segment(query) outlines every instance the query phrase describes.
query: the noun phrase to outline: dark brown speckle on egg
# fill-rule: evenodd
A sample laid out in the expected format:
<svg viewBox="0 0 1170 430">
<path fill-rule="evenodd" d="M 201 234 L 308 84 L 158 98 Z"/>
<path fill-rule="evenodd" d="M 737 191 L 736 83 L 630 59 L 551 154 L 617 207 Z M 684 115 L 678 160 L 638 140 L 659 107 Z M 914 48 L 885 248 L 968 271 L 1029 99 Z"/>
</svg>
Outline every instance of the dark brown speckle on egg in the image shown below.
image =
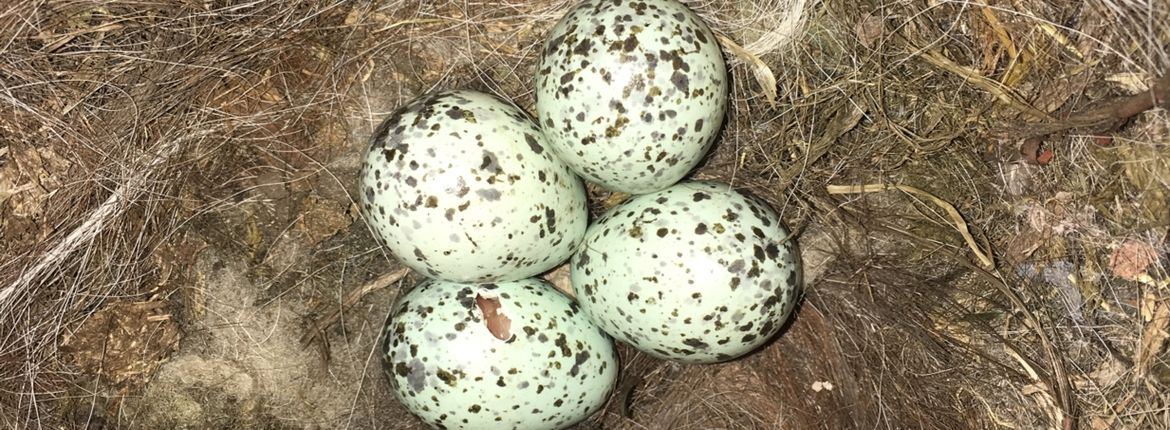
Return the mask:
<svg viewBox="0 0 1170 430">
<path fill-rule="evenodd" d="M 568 12 L 548 33 L 535 78 L 536 109 L 553 150 L 580 175 L 609 189 L 637 194 L 660 190 L 680 180 L 701 161 L 717 136 L 726 110 L 728 90 L 726 66 L 713 34 L 701 18 L 677 0 L 648 0 L 636 1 L 586 0 Z M 598 100 L 598 94 L 614 97 L 607 102 Z M 657 154 L 640 159 L 629 154 Z"/>
<path fill-rule="evenodd" d="M 518 108 L 494 96 L 473 91 L 460 90 L 435 92 L 415 99 L 386 118 L 372 137 L 360 175 L 360 209 L 379 239 L 403 263 L 429 277 L 460 282 L 482 282 L 523 279 L 548 270 L 569 257 L 585 231 L 588 216 L 583 184 L 566 164 L 546 149 L 549 145 L 540 127 Z M 536 215 L 549 222 L 538 225 L 526 221 Z"/>
<path fill-rule="evenodd" d="M 521 281 L 474 285 L 425 280 L 402 294 L 391 308 L 382 343 L 384 370 L 396 396 L 411 412 L 427 423 L 453 429 L 512 428 L 550 428 L 548 423 L 558 423 L 555 428 L 564 428 L 579 422 L 602 407 L 617 379 L 618 359 L 612 340 L 577 309 L 577 305 L 546 282 L 535 278 Z M 491 333 L 482 310 L 476 302 L 489 294 L 513 325 L 513 336 L 509 341 L 500 340 Z"/>
<path fill-rule="evenodd" d="M 587 231 L 584 242 L 570 262 L 570 278 L 581 308 L 606 332 L 648 354 L 682 362 L 706 363 L 733 359 L 751 351 L 776 334 L 793 311 L 799 292 L 800 261 L 788 232 L 776 212 L 761 201 L 716 182 L 689 181 L 678 184 L 661 191 L 635 197 L 605 212 Z"/>
</svg>

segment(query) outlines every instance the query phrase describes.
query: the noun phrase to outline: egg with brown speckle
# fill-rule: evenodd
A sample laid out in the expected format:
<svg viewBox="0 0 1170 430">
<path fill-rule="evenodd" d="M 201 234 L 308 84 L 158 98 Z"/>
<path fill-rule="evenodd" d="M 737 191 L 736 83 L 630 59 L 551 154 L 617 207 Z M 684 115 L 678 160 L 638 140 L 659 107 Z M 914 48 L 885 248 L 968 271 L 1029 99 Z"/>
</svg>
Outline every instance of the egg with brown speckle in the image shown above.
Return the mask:
<svg viewBox="0 0 1170 430">
<path fill-rule="evenodd" d="M 541 130 L 524 111 L 498 97 L 476 91 L 458 90 L 438 92 L 421 97 L 398 109 L 377 128 L 365 156 L 359 183 L 361 211 L 377 237 L 402 263 L 429 277 L 458 282 L 487 282 L 524 279 L 546 271 L 566 261 L 580 242 L 587 225 L 586 195 L 582 181 L 569 167 L 552 153 Z"/>
<path fill-rule="evenodd" d="M 557 154 L 584 178 L 612 190 L 635 194 L 658 191 L 679 181 L 703 159 L 720 130 L 728 99 L 727 69 L 715 36 L 698 15 L 676 0 L 587 0 L 574 7 L 548 32 L 535 78 L 536 109 L 540 124 Z"/>
<path fill-rule="evenodd" d="M 776 212 L 764 202 L 717 182 L 685 181 L 658 192 L 637 196 L 607 211 L 588 230 L 583 244 L 571 260 L 570 280 L 581 307 L 606 333 L 644 352 L 660 358 L 689 363 L 709 363 L 735 359 L 755 349 L 777 334 L 794 309 L 800 285 L 800 260 L 793 240 Z"/>
<path fill-rule="evenodd" d="M 435 429 L 492 429 L 549 430 L 569 427 L 601 409 L 612 390 L 618 374 L 618 357 L 612 340 L 581 312 L 577 304 L 541 279 L 475 285 L 426 280 L 401 295 L 393 305 L 383 341 L 383 365 L 397 398 L 413 413 Z"/>
</svg>

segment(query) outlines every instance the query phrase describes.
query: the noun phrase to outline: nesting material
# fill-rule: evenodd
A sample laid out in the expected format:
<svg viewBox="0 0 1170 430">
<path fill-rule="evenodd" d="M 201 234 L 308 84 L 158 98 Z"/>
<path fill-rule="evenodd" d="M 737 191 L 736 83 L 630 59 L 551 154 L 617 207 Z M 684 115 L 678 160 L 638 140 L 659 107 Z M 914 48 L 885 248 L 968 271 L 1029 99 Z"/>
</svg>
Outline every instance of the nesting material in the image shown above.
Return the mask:
<svg viewBox="0 0 1170 430">
<path fill-rule="evenodd" d="M 768 201 L 799 239 L 808 276 L 804 297 L 779 339 L 738 360 L 712 366 L 674 366 L 619 345 L 621 377 L 604 407 L 581 425 L 611 428 L 1165 428 L 1166 342 L 1166 177 L 1168 133 L 1165 86 L 1170 15 L 1165 1 L 1009 2 L 820 2 L 753 0 L 742 2 L 687 1 L 710 26 L 727 60 L 731 100 L 720 137 L 690 178 L 726 182 Z M 369 284 L 398 269 L 358 216 L 360 156 L 381 119 L 408 100 L 434 89 L 471 88 L 507 98 L 532 113 L 536 98 L 531 86 L 545 34 L 574 2 L 350 2 L 300 0 L 230 4 L 214 2 L 86 4 L 29 1 L 0 9 L 0 131 L 0 427 L 236 427 L 423 428 L 398 404 L 373 359 L 389 302 L 415 278 Z M 907 184 L 926 193 L 829 194 L 827 185 Z M 592 216 L 628 197 L 588 185 Z M 95 371 L 98 344 L 118 346 Z M 97 326 L 130 327 L 116 335 Z M 987 271 L 976 249 L 996 266 Z M 146 313 L 133 306 L 161 302 Z"/>
</svg>

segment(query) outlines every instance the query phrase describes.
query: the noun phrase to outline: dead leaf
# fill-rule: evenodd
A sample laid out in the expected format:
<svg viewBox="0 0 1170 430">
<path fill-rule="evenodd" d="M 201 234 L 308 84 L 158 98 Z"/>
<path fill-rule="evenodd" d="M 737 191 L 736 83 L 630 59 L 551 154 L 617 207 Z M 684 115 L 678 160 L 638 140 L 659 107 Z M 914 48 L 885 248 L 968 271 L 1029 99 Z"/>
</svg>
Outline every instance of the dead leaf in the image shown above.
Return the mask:
<svg viewBox="0 0 1170 430">
<path fill-rule="evenodd" d="M 1141 317 L 1141 321 L 1145 323 L 1150 323 L 1155 317 L 1154 313 L 1155 313 L 1159 299 L 1153 292 L 1146 290 L 1140 299 L 1139 308 L 1139 313 Z"/>
<path fill-rule="evenodd" d="M 605 199 L 602 206 L 606 209 L 610 209 L 622 203 L 623 203 L 631 197 L 629 194 L 620 192 L 615 192 L 611 195 Z"/>
<path fill-rule="evenodd" d="M 487 297 L 481 293 L 476 295 L 476 302 L 484 317 L 485 324 L 489 331 L 498 339 L 507 341 L 511 339 L 510 328 L 511 322 L 509 318 L 499 312 L 501 307 L 498 297 Z"/>
<path fill-rule="evenodd" d="M 1035 176 L 1040 172 L 1040 168 L 1032 164 L 1026 163 L 1011 163 L 1004 166 L 1002 175 L 1005 193 L 1011 196 L 1020 196 L 1032 191 Z"/>
<path fill-rule="evenodd" d="M 1047 148 L 1043 139 L 1039 137 L 1025 139 L 1020 145 L 1019 150 L 1021 157 L 1028 163 L 1041 166 L 1049 164 L 1054 155 L 1053 151 Z"/>
<path fill-rule="evenodd" d="M 1077 74 L 1057 80 L 1050 85 L 1046 85 L 1039 88 L 1039 93 L 1036 97 L 1034 104 L 1037 108 L 1045 112 L 1053 112 L 1066 104 L 1070 98 L 1084 94 L 1086 87 L 1092 82 L 1093 74 L 1086 72 L 1082 72 Z"/>
<path fill-rule="evenodd" d="M 1116 249 L 1110 256 L 1109 261 L 1109 266 L 1110 270 L 1114 275 L 1127 280 L 1136 281 L 1142 275 L 1146 274 L 1149 266 L 1157 260 L 1156 250 L 1149 244 L 1145 242 L 1137 240 L 1129 240 Z"/>
<path fill-rule="evenodd" d="M 249 257 L 253 260 L 260 256 L 264 246 L 264 239 L 258 224 L 257 219 L 254 214 L 249 214 L 246 220 L 245 227 L 245 234 L 244 241 L 248 246 Z"/>
<path fill-rule="evenodd" d="M 33 186 L 30 182 L 20 186 L 14 186 L 10 183 L 6 183 L 5 180 L 4 172 L 0 170 L 0 204 L 2 204 L 10 197 L 25 191 L 31 190 Z"/>
<path fill-rule="evenodd" d="M 314 193 L 306 197 L 302 202 L 302 216 L 296 226 L 301 229 L 308 235 L 311 247 L 335 235 L 353 223 L 356 213 L 350 213 L 347 205 L 323 198 Z"/>
<path fill-rule="evenodd" d="M 1045 165 L 1049 164 L 1054 157 L 1054 152 L 1051 150 L 1043 150 L 1038 154 L 1037 159 L 1037 163 L 1041 165 Z"/>
<path fill-rule="evenodd" d="M 1121 73 L 1116 73 L 1105 77 L 1105 80 L 1117 84 L 1124 91 L 1129 94 L 1136 94 L 1148 91 L 1150 86 L 1148 82 L 1152 79 L 1148 74 L 1144 73 L 1125 72 Z"/>
<path fill-rule="evenodd" d="M 1051 230 L 1038 231 L 1027 225 L 1023 231 L 1013 236 L 1009 242 L 1004 252 L 1004 258 L 1010 263 L 1014 265 L 1022 262 L 1026 260 L 1051 238 Z"/>
<path fill-rule="evenodd" d="M 884 33 L 884 21 L 882 17 L 874 16 L 868 13 L 864 13 L 856 24 L 854 29 L 859 41 L 865 48 L 869 49 L 873 48 L 874 42 L 883 37 Z"/>
<path fill-rule="evenodd" d="M 1075 233 L 1088 237 L 1101 237 L 1104 233 L 1096 223 L 1097 212 L 1093 206 L 1085 204 L 1077 195 L 1065 192 L 1058 192 L 1055 196 L 1045 201 L 1043 205 L 1029 204 L 1025 213 L 1026 220 L 1032 228 L 1038 231 L 1050 230 L 1053 235 L 1060 237 Z"/>
<path fill-rule="evenodd" d="M 1124 363 L 1119 360 L 1110 357 L 1105 361 L 1096 367 L 1088 376 L 1097 387 L 1103 388 L 1107 388 L 1111 387 L 1119 381 L 1128 370 Z"/>
<path fill-rule="evenodd" d="M 1141 381 L 1148 375 L 1153 361 L 1163 348 L 1169 333 L 1165 330 L 1170 322 L 1170 307 L 1163 301 L 1157 301 L 1152 317 L 1143 331 L 1140 344 L 1135 354 L 1134 365 L 1134 381 Z"/>
<path fill-rule="evenodd" d="M 569 264 L 565 263 L 545 275 L 544 279 L 550 283 L 559 291 L 570 297 L 575 298 L 575 293 L 571 285 L 570 273 L 571 273 Z"/>
<path fill-rule="evenodd" d="M 1112 417 L 1105 419 L 1098 417 L 1093 417 L 1091 421 L 1091 429 L 1096 430 L 1106 430 L 1112 428 L 1114 421 Z"/>
</svg>

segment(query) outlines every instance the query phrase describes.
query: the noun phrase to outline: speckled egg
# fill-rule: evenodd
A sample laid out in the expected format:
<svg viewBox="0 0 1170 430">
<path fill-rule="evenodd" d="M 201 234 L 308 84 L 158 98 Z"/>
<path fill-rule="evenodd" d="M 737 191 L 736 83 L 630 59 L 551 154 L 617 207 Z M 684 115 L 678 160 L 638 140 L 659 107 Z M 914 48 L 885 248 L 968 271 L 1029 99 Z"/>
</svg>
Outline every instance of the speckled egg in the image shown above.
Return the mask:
<svg viewBox="0 0 1170 430">
<path fill-rule="evenodd" d="M 524 279 L 548 270 L 566 260 L 580 242 L 588 223 L 586 197 L 582 181 L 548 149 L 543 132 L 522 110 L 492 95 L 471 91 L 444 91 L 419 98 L 394 112 L 376 131 L 364 160 L 359 186 L 362 212 L 382 243 L 403 263 L 428 277 L 459 282 L 486 282 Z"/>
<path fill-rule="evenodd" d="M 583 310 L 607 333 L 655 357 L 689 363 L 709 363 L 729 360 L 747 354 L 776 334 L 792 312 L 800 284 L 799 256 L 777 213 L 764 202 L 731 189 L 729 185 L 712 182 L 686 181 L 655 193 L 637 196 L 603 214 L 587 231 L 584 243 L 571 260 L 571 283 Z"/>
<path fill-rule="evenodd" d="M 728 89 L 725 63 L 714 35 L 698 16 L 676 0 L 588 0 L 575 7 L 552 28 L 544 45 L 535 81 L 536 111 L 553 149 L 581 176 L 608 189 L 636 194 L 658 191 L 679 181 L 702 160 L 719 132 L 726 108 Z"/>
<path fill-rule="evenodd" d="M 435 429 L 560 429 L 573 425 L 600 409 L 615 384 L 619 365 L 613 341 L 581 312 L 576 303 L 540 279 L 475 285 L 425 280 L 400 297 L 393 306 L 384 337 L 384 367 L 398 399 L 413 413 Z"/>
</svg>

